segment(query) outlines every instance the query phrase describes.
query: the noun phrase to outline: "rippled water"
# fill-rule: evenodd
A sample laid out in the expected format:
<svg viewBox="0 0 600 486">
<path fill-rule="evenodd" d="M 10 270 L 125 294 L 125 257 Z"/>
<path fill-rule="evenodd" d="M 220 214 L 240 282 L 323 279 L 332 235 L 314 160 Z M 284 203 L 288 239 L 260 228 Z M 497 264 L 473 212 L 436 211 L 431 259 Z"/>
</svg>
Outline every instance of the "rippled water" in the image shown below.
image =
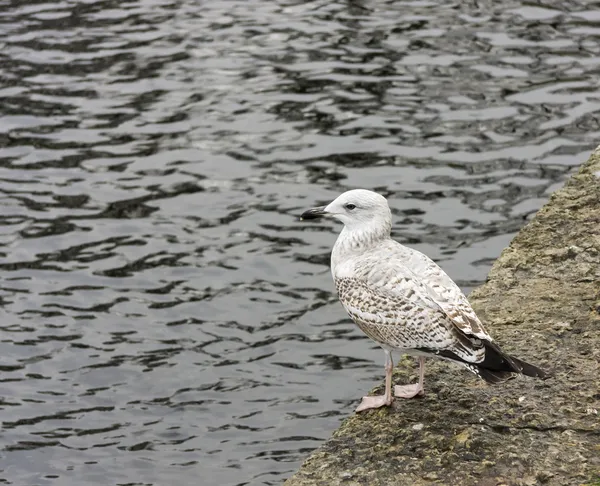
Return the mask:
<svg viewBox="0 0 600 486">
<path fill-rule="evenodd" d="M 483 281 L 493 259 L 600 139 L 600 3 L 585 1 L 542 2 L 333 1 L 67 0 L 59 2 L 0 0 L 0 240 L 1 250 L 0 399 L 2 427 L 0 483 L 22 485 L 140 484 L 277 485 L 352 411 L 362 393 L 382 379 L 382 354 L 351 325 L 334 297 L 327 258 L 339 226 L 298 222 L 301 210 L 329 200 L 348 187 L 374 188 L 389 197 L 395 217 L 395 236 L 436 258 L 467 291 Z"/>
</svg>

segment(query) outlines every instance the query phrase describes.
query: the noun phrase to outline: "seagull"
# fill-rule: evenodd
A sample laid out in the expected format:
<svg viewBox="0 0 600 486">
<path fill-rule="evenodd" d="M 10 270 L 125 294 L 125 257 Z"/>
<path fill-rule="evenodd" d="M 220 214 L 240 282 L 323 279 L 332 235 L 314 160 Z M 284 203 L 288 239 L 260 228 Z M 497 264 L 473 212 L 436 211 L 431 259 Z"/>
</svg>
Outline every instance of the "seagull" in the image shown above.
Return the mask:
<svg viewBox="0 0 600 486">
<path fill-rule="evenodd" d="M 398 243 L 391 238 L 392 216 L 387 200 L 380 194 L 365 189 L 355 189 L 343 193 L 328 205 L 307 210 L 301 216 L 301 221 L 326 217 L 341 221 L 344 225 L 334 245 L 331 256 L 331 271 L 341 304 L 354 322 L 366 335 L 380 345 L 385 353 L 385 394 L 378 396 L 364 396 L 356 412 L 392 405 L 393 398 L 411 398 L 424 394 L 425 357 L 434 357 L 460 364 L 489 383 L 500 383 L 516 373 L 545 379 L 546 373 L 539 368 L 504 352 L 488 334 L 463 293 L 454 281 L 432 260 L 423 253 Z M 419 357 L 419 378 L 417 384 L 396 385 L 392 396 L 392 380 L 393 364 L 392 351 Z"/>
</svg>

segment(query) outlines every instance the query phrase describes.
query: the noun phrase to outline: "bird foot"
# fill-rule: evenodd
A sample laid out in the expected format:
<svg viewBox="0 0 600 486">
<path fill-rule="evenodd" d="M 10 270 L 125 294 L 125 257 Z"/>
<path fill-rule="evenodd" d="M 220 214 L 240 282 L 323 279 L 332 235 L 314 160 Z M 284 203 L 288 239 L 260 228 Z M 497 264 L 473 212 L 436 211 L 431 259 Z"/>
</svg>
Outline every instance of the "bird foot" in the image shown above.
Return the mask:
<svg viewBox="0 0 600 486">
<path fill-rule="evenodd" d="M 386 395 L 380 395 L 378 396 L 364 396 L 360 404 L 356 409 L 356 412 L 360 412 L 365 410 L 378 408 L 391 405 L 393 398 L 391 397 L 386 397 Z"/>
<path fill-rule="evenodd" d="M 422 387 L 419 386 L 419 384 L 414 384 L 410 385 L 396 385 L 394 388 L 394 396 L 399 398 L 403 398 L 407 399 L 412 398 L 418 395 L 423 395 L 424 391 Z"/>
</svg>

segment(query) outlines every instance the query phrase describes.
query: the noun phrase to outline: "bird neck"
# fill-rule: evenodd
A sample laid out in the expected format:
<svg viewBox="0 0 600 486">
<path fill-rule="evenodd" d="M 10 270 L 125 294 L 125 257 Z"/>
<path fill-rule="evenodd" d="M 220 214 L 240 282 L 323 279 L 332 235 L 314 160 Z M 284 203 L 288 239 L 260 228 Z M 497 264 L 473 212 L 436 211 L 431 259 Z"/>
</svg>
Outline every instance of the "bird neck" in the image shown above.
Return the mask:
<svg viewBox="0 0 600 486">
<path fill-rule="evenodd" d="M 336 246 L 339 246 L 339 250 L 346 252 L 351 252 L 355 251 L 362 252 L 377 245 L 377 244 L 390 238 L 391 228 L 391 223 L 387 222 L 383 225 L 381 221 L 374 220 L 368 223 L 357 226 L 344 226 L 336 242 Z"/>
</svg>

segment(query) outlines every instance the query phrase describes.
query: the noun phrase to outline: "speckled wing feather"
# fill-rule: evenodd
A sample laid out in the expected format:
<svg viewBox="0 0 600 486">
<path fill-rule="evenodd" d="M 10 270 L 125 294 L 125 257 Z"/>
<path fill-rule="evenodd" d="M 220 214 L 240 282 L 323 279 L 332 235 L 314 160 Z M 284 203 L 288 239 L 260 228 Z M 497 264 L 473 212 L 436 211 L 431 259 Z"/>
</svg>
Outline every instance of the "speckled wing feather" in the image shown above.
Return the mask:
<svg viewBox="0 0 600 486">
<path fill-rule="evenodd" d="M 473 336 L 483 340 L 492 341 L 464 294 L 455 282 L 432 260 L 421 252 L 401 245 L 394 241 L 390 241 L 392 254 L 398 255 L 405 264 L 427 287 L 427 293 L 444 311 L 458 329 L 466 335 Z"/>
</svg>

